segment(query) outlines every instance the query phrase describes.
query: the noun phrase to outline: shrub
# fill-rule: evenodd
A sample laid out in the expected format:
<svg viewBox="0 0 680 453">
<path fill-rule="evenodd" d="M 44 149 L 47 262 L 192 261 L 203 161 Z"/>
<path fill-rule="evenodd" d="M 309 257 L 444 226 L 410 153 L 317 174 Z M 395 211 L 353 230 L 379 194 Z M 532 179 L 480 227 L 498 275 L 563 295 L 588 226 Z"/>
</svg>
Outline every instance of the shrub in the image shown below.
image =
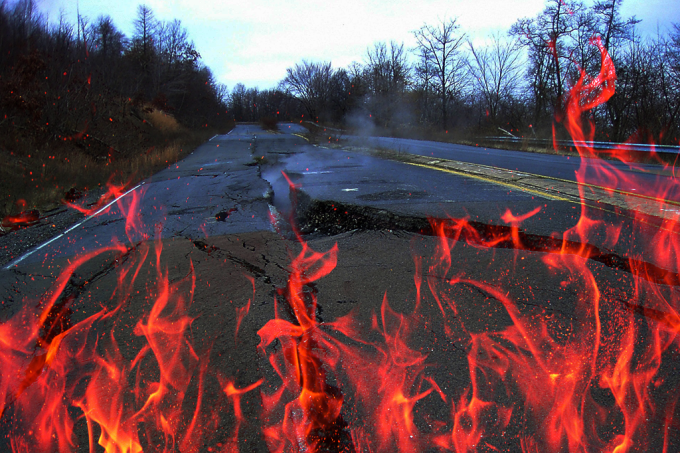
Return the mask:
<svg viewBox="0 0 680 453">
<path fill-rule="evenodd" d="M 162 132 L 177 132 L 181 126 L 179 124 L 173 116 L 162 111 L 154 108 L 146 108 L 144 115 L 145 119 L 150 123 L 156 128 Z"/>
<path fill-rule="evenodd" d="M 265 130 L 278 131 L 278 122 L 276 118 L 270 117 L 262 117 L 259 122 L 260 124 Z"/>
</svg>

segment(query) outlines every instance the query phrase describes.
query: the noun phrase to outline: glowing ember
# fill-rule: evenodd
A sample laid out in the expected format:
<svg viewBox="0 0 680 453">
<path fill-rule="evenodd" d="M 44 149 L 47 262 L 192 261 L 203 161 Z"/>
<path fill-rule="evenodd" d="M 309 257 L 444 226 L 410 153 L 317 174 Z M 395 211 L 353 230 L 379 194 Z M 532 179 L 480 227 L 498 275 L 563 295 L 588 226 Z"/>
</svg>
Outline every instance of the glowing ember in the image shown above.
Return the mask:
<svg viewBox="0 0 680 453">
<path fill-rule="evenodd" d="M 415 256 L 414 294 L 406 309 L 395 310 L 385 294 L 379 311 L 362 318 L 359 309 L 327 322 L 320 321 L 318 295 L 309 289 L 337 268 L 338 245 L 321 254 L 298 237 L 302 250 L 291 262 L 287 285 L 277 291 L 271 319 L 260 326 L 258 352 L 267 367 L 260 378 L 247 383 L 225 375 L 210 354 L 213 343 L 199 341 L 190 310 L 197 285 L 193 262 L 185 278 L 171 281 L 161 261 L 162 241 L 148 242 L 138 214 L 139 194 L 119 206 L 127 219 L 126 230 L 131 246 L 117 245 L 88 253 L 72 261 L 40 301 L 24 301 L 23 309 L 0 326 L 0 426 L 14 452 L 91 451 L 121 452 L 162 451 L 239 451 L 245 429 L 256 422 L 270 452 L 303 451 L 408 452 L 425 451 L 593 451 L 622 452 L 668 449 L 676 427 L 677 379 L 672 356 L 679 352 L 678 219 L 667 220 L 647 249 L 612 267 L 621 271 L 620 288 L 613 288 L 597 267 L 614 259 L 592 243 L 602 233 L 604 246 L 618 245 L 622 227 L 603 223 L 583 202 L 580 222 L 560 238 L 548 238 L 537 248 L 520 229 L 522 223 L 541 211 L 503 214 L 504 226 L 482 229 L 464 219 L 432 220 L 437 246 L 430 256 Z M 115 254 L 117 283 L 109 302 L 72 325 L 67 285 L 78 269 L 104 254 Z M 577 144 L 592 138 L 593 131 L 584 131 L 582 115 L 614 94 L 614 67 L 598 40 L 593 42 L 602 52 L 602 71 L 591 80 L 584 75 L 571 92 L 564 122 Z M 512 280 L 522 272 L 543 273 L 558 283 L 555 299 L 539 302 L 513 297 L 519 289 L 533 295 L 532 282 Z M 470 275 L 458 258 L 471 251 L 491 271 L 499 248 L 513 248 L 514 258 L 502 265 L 503 274 L 479 278 Z M 256 297 L 255 279 L 249 278 L 253 296 L 235 303 L 234 330 L 225 334 L 238 348 L 245 344 L 240 331 Z M 72 206 L 90 215 L 121 194 L 124 188 L 112 185 L 94 208 Z M 243 399 L 255 396 L 261 403 L 260 419 L 247 419 Z M 139 317 L 130 302 L 141 290 L 149 308 Z M 621 178 L 604 162 L 594 170 L 603 178 Z M 149 266 L 155 270 L 155 282 L 141 289 L 140 280 Z M 545 309 L 567 293 L 569 305 Z M 578 179 L 592 178 L 583 159 Z M 86 432 L 87 447 L 76 434 L 76 425 Z M 595 155 L 593 150 L 578 144 L 582 157 Z M 656 256 L 657 263 L 645 263 L 642 253 Z M 481 300 L 493 310 L 474 306 Z"/>
<path fill-rule="evenodd" d="M 107 190 L 93 206 L 87 207 L 73 203 L 68 196 L 62 202 L 69 207 L 82 213 L 86 216 L 93 215 L 102 209 L 111 201 L 115 199 L 124 193 L 127 184 L 115 184 L 110 180 L 107 184 Z"/>
</svg>

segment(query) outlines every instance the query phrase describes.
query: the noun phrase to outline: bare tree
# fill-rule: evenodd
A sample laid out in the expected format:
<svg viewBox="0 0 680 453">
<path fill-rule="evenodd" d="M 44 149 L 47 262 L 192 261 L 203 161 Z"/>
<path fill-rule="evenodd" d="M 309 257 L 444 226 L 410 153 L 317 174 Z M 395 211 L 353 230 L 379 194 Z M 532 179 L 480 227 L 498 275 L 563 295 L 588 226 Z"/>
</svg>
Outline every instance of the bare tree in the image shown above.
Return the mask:
<svg viewBox="0 0 680 453">
<path fill-rule="evenodd" d="M 550 0 L 544 11 L 535 18 L 524 18 L 517 21 L 512 27 L 510 33 L 518 38 L 520 43 L 528 48 L 530 68 L 528 73 L 535 103 L 534 121 L 537 122 L 543 118 L 550 117 L 553 113 L 562 109 L 562 104 L 566 88 L 566 79 L 565 74 L 571 62 L 573 45 L 571 41 L 573 32 L 578 29 L 577 19 L 583 8 L 582 3 L 566 0 Z"/>
<path fill-rule="evenodd" d="M 420 112 L 420 122 L 428 124 L 432 121 L 432 97 L 431 95 L 434 91 L 435 68 L 432 62 L 432 59 L 429 53 L 422 51 L 422 49 L 418 49 L 418 59 L 414 67 L 414 83 L 415 93 Z"/>
<path fill-rule="evenodd" d="M 366 83 L 367 93 L 367 105 L 370 111 L 386 126 L 393 118 L 394 112 L 403 101 L 404 95 L 411 78 L 410 67 L 405 53 L 403 44 L 398 44 L 393 41 L 388 45 L 380 41 L 367 50 L 366 59 L 362 74 Z"/>
<path fill-rule="evenodd" d="M 18 31 L 22 38 L 27 40 L 36 34 L 44 31 L 44 26 L 46 22 L 45 16 L 39 12 L 38 3 L 33 0 L 20 0 L 14 4 L 11 16 L 14 28 Z"/>
<path fill-rule="evenodd" d="M 200 58 L 200 54 L 196 51 L 194 43 L 189 38 L 188 30 L 183 26 L 180 20 L 176 19 L 168 22 L 159 22 L 158 26 L 156 47 L 163 64 L 170 68 L 187 63 L 193 64 Z"/>
<path fill-rule="evenodd" d="M 596 0 L 592 8 L 594 13 L 598 18 L 598 30 L 603 40 L 604 47 L 611 55 L 610 48 L 612 44 L 622 40 L 630 40 L 632 30 L 635 25 L 640 22 L 635 16 L 625 19 L 621 19 L 620 14 L 620 8 L 623 0 Z"/>
<path fill-rule="evenodd" d="M 115 26 L 111 17 L 102 15 L 97 20 L 93 26 L 92 35 L 93 35 L 94 53 L 100 56 L 102 60 L 107 61 L 113 57 L 120 56 L 124 48 L 124 35 Z"/>
<path fill-rule="evenodd" d="M 331 78 L 330 89 L 329 110 L 330 118 L 334 123 L 341 123 L 351 106 L 349 101 L 352 90 L 352 82 L 349 73 L 344 69 L 335 70 Z"/>
<path fill-rule="evenodd" d="M 67 59 L 72 50 L 74 38 L 74 30 L 72 25 L 67 22 L 65 13 L 63 10 L 59 17 L 57 24 L 52 27 L 51 34 L 53 37 L 53 46 L 50 53 L 57 58 L 62 59 Z"/>
<path fill-rule="evenodd" d="M 246 87 L 241 83 L 237 83 L 232 90 L 229 100 L 230 109 L 233 116 L 236 121 L 244 121 L 246 110 Z"/>
<path fill-rule="evenodd" d="M 143 71 L 149 71 L 152 58 L 154 51 L 154 40 L 157 29 L 158 23 L 152 10 L 146 5 L 143 4 L 138 6 L 137 17 L 134 22 L 133 48 L 136 49 L 141 65 Z"/>
<path fill-rule="evenodd" d="M 287 69 L 287 75 L 281 83 L 281 89 L 289 93 L 302 104 L 309 116 L 313 120 L 318 120 L 319 115 L 323 110 L 330 96 L 331 84 L 331 79 L 334 72 L 330 62 L 315 63 L 303 60 L 301 64 L 297 64 L 293 67 Z"/>
<path fill-rule="evenodd" d="M 366 55 L 365 74 L 367 80 L 369 84 L 369 89 L 374 93 L 386 94 L 397 91 L 403 92 L 408 82 L 410 68 L 405 53 L 403 44 L 398 44 L 393 41 L 388 45 L 383 42 L 376 43 L 373 48 L 369 48 Z"/>
<path fill-rule="evenodd" d="M 461 95 L 465 80 L 466 59 L 462 49 L 467 35 L 459 31 L 460 27 L 457 23 L 457 19 L 443 20 L 435 26 L 425 25 L 413 32 L 418 44 L 418 48 L 421 53 L 427 56 L 434 70 L 434 86 L 441 102 L 442 120 L 442 128 L 447 128 L 447 104 Z"/>
<path fill-rule="evenodd" d="M 152 91 L 155 96 L 166 96 L 180 107 L 193 71 L 196 67 L 201 56 L 196 50 L 193 42 L 189 40 L 188 30 L 182 26 L 181 21 L 176 19 L 168 22 L 158 22 L 156 28 L 156 38 L 154 43 L 156 58 L 153 66 L 152 81 Z"/>
<path fill-rule="evenodd" d="M 473 82 L 482 98 L 487 115 L 492 122 L 496 121 L 503 102 L 512 98 L 521 80 L 521 53 L 517 40 L 503 41 L 497 33 L 491 37 L 491 41 L 488 46 L 475 48 L 472 42 L 468 41 L 472 58 L 468 62 Z"/>
<path fill-rule="evenodd" d="M 676 135 L 680 130 L 680 125 L 678 125 L 678 118 L 680 115 L 680 23 L 673 23 L 674 29 L 670 36 L 670 39 L 666 42 L 664 58 L 668 63 L 668 83 L 666 84 L 668 93 L 670 93 L 669 100 L 671 114 L 669 122 L 674 125 Z"/>
<path fill-rule="evenodd" d="M 623 0 L 596 0 L 592 8 L 594 19 L 593 35 L 599 35 L 602 39 L 603 46 L 608 53 L 619 73 L 622 68 L 622 59 L 626 54 L 625 47 L 629 46 L 635 38 L 634 29 L 636 24 L 640 22 L 635 16 L 625 19 L 620 18 L 620 8 Z M 613 128 L 613 134 L 617 140 L 628 138 L 620 136 L 622 123 L 620 107 L 628 103 L 627 99 L 621 99 L 622 91 L 617 89 L 615 93 L 607 103 L 594 111 L 602 110 L 608 124 L 600 124 L 600 126 Z"/>
</svg>

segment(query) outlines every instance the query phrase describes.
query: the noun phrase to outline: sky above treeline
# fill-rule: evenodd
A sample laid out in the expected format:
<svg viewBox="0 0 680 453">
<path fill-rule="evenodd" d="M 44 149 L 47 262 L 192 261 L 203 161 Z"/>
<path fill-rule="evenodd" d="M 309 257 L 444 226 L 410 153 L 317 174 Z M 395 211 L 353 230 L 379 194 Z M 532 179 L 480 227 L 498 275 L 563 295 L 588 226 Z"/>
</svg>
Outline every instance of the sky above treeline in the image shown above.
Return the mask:
<svg viewBox="0 0 680 453">
<path fill-rule="evenodd" d="M 331 61 L 334 67 L 345 67 L 353 61 L 362 62 L 368 47 L 379 41 L 404 43 L 406 49 L 416 46 L 412 32 L 425 24 L 436 24 L 439 19 L 457 17 L 462 30 L 477 41 L 495 32 L 505 33 L 521 17 L 536 17 L 546 6 L 545 0 L 375 0 L 312 1 L 308 0 L 250 0 L 246 1 L 216 0 L 37 0 L 41 10 L 53 24 L 64 14 L 68 22 L 76 24 L 76 10 L 93 21 L 100 15 L 110 15 L 119 29 L 129 37 L 133 34 L 133 24 L 139 4 L 144 3 L 152 9 L 157 19 L 164 20 L 180 19 L 200 52 L 204 63 L 212 70 L 217 81 L 226 84 L 230 90 L 238 83 L 262 89 L 274 88 L 285 76 L 287 68 L 305 59 L 313 61 Z M 643 21 L 637 26 L 641 34 L 667 33 L 674 23 L 680 23 L 680 8 L 677 0 L 624 0 L 621 11 L 623 17 L 635 16 Z"/>
</svg>

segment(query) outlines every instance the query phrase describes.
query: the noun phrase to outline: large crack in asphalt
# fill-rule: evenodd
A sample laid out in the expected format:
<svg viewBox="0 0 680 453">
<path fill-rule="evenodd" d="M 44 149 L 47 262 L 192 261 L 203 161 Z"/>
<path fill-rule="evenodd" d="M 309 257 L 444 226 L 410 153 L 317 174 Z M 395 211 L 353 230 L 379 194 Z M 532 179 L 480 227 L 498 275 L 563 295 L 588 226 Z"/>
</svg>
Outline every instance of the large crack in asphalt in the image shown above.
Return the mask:
<svg viewBox="0 0 680 453">
<path fill-rule="evenodd" d="M 680 286 L 680 274 L 648 262 L 630 257 L 625 257 L 610 250 L 603 249 L 592 244 L 566 240 L 559 238 L 529 233 L 520 229 L 514 230 L 512 226 L 488 224 L 467 219 L 465 228 L 455 227 L 456 220 L 450 219 L 427 218 L 422 216 L 410 216 L 368 206 L 345 203 L 333 200 L 315 200 L 300 188 L 289 187 L 289 196 L 293 213 L 276 219 L 281 223 L 277 229 L 290 232 L 296 230 L 304 236 L 322 235 L 330 236 L 348 232 L 367 230 L 381 230 L 402 231 L 431 236 L 443 233 L 472 245 L 479 245 L 502 249 L 520 249 L 532 252 L 579 255 L 613 269 L 637 275 L 653 283 L 672 286 Z M 258 175 L 271 187 L 271 200 L 275 197 L 272 183 L 266 179 L 258 164 Z M 443 224 L 444 228 L 438 231 L 433 228 L 437 224 Z M 256 140 L 251 151 L 256 152 Z"/>
<path fill-rule="evenodd" d="M 403 215 L 382 209 L 339 202 L 332 200 L 321 200 L 313 199 L 301 189 L 291 189 L 290 195 L 294 208 L 293 222 L 301 235 L 335 235 L 346 232 L 362 230 L 400 230 L 430 236 L 445 235 L 472 245 L 503 249 L 519 249 L 531 252 L 578 255 L 616 270 L 632 273 L 653 283 L 672 286 L 680 286 L 680 274 L 648 262 L 630 257 L 624 257 L 610 250 L 600 248 L 592 244 L 566 240 L 559 238 L 534 234 L 506 225 L 496 225 L 470 220 L 460 223 L 455 219 L 442 219 Z M 441 224 L 441 228 L 434 227 Z"/>
<path fill-rule="evenodd" d="M 50 343 L 54 337 L 69 329 L 71 326 L 70 318 L 73 312 L 72 308 L 74 304 L 86 290 L 93 286 L 96 282 L 104 277 L 126 262 L 139 245 L 139 243 L 128 249 L 125 253 L 117 254 L 105 262 L 100 269 L 95 272 L 88 275 L 81 275 L 76 272 L 74 272 L 61 293 L 60 297 L 51 308 L 43 325 L 43 332 L 40 337 L 43 342 Z M 45 296 L 41 299 L 40 304 L 44 303 Z"/>
<path fill-rule="evenodd" d="M 232 254 L 214 245 L 209 244 L 201 240 L 193 240 L 187 237 L 197 249 L 206 253 L 209 255 L 213 255 L 217 258 L 224 258 L 239 266 L 256 278 L 262 279 L 264 283 L 269 284 L 271 283 L 271 278 L 264 269 Z"/>
</svg>

